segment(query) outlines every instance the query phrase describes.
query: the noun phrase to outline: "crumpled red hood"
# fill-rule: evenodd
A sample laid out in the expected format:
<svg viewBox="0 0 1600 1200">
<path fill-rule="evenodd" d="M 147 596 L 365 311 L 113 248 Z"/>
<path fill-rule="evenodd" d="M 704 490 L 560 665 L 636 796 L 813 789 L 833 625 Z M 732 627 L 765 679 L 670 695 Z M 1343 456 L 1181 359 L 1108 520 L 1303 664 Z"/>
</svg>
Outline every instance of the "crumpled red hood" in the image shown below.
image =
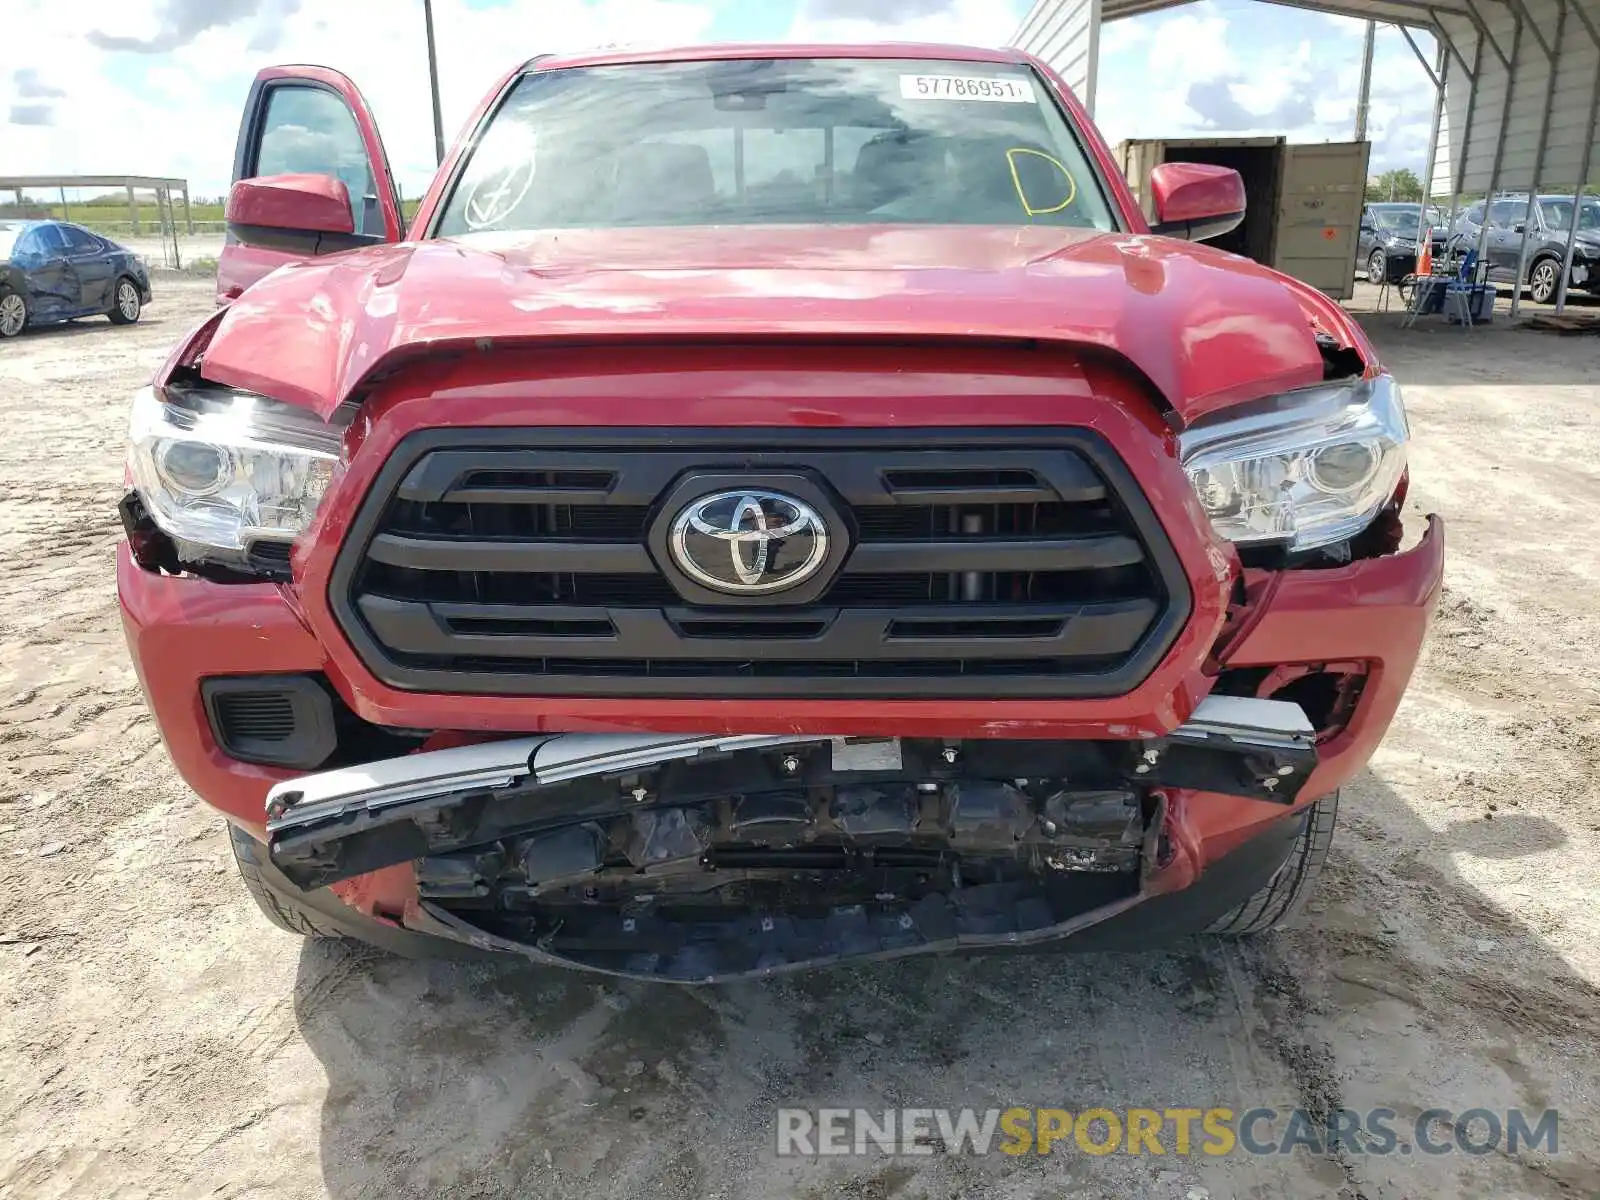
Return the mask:
<svg viewBox="0 0 1600 1200">
<path fill-rule="evenodd" d="M 1094 346 L 1123 356 L 1149 379 L 1184 421 L 1239 401 L 1321 380 L 1324 364 L 1314 338 L 1314 321 L 1346 344 L 1361 338 L 1339 309 L 1320 295 L 1248 261 L 1198 245 L 1141 235 L 1047 228 L 849 226 L 845 227 L 731 227 L 489 234 L 375 248 L 287 266 L 249 288 L 226 310 L 204 354 L 202 374 L 214 380 L 302 405 L 328 416 L 374 373 L 418 352 L 520 342 L 716 337 L 738 339 L 812 338 L 1025 339 Z"/>
</svg>

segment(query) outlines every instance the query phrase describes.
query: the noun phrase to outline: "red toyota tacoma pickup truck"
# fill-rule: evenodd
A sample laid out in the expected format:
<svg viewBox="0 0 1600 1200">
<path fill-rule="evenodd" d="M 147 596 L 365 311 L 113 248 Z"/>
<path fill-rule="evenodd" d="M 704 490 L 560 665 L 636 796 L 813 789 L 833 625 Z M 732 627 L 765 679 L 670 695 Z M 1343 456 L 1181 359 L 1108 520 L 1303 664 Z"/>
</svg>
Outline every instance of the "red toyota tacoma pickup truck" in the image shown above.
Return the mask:
<svg viewBox="0 0 1600 1200">
<path fill-rule="evenodd" d="M 1079 103 L 1048 68 L 1023 53 L 948 47 L 787 45 L 537 59 L 512 72 L 481 102 L 407 229 L 371 113 L 348 78 L 320 67 L 272 67 L 258 76 L 240 132 L 217 311 L 187 337 L 134 403 L 118 589 L 130 650 L 171 756 L 188 784 L 228 819 L 243 880 L 272 921 L 301 934 L 357 937 L 401 951 L 505 954 L 611 974 L 700 983 L 874 956 L 1039 946 L 1138 946 L 1205 929 L 1241 935 L 1276 926 L 1305 898 L 1330 847 L 1339 786 L 1363 767 L 1395 713 L 1430 622 L 1443 569 L 1440 525 L 1402 531 L 1408 430 L 1399 390 L 1355 324 L 1323 294 L 1256 264 L 1194 243 L 1238 225 L 1246 195 L 1233 171 L 1185 163 L 1155 169 L 1146 217 Z"/>
</svg>

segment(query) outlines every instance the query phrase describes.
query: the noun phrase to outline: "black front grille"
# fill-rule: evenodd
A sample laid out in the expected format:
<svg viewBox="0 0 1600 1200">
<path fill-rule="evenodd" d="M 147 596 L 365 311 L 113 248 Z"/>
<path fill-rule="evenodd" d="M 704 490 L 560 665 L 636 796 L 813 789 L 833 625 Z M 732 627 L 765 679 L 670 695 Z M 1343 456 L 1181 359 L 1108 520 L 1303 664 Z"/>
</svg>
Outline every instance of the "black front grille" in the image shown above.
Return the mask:
<svg viewBox="0 0 1600 1200">
<path fill-rule="evenodd" d="M 1140 682 L 1164 652 L 1187 615 L 1189 593 L 1175 555 L 1128 471 L 1097 436 L 1086 431 L 590 431 L 480 430 L 430 430 L 403 441 L 363 503 L 335 568 L 331 599 L 357 651 L 379 679 L 403 689 L 498 694 L 715 696 L 1074 696 L 1119 694 Z M 842 565 L 805 603 L 698 595 L 658 564 L 660 530 L 683 501 L 685 480 L 700 475 L 778 489 L 798 476 L 829 501 L 834 534 L 850 543 Z"/>
</svg>

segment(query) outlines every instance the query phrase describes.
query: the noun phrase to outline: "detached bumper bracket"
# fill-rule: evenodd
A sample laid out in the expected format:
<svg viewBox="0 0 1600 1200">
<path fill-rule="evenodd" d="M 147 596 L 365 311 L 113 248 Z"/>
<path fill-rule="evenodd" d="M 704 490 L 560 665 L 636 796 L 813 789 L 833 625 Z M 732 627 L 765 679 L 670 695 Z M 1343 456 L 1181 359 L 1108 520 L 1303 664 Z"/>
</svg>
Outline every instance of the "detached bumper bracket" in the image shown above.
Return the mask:
<svg viewBox="0 0 1600 1200">
<path fill-rule="evenodd" d="M 1190 720 L 1164 738 L 1146 743 L 1134 768 L 1134 777 L 1147 784 L 1214 792 L 1292 804 L 1317 764 L 1314 728 L 1300 706 L 1282 701 L 1214 695 L 1202 703 Z"/>
</svg>

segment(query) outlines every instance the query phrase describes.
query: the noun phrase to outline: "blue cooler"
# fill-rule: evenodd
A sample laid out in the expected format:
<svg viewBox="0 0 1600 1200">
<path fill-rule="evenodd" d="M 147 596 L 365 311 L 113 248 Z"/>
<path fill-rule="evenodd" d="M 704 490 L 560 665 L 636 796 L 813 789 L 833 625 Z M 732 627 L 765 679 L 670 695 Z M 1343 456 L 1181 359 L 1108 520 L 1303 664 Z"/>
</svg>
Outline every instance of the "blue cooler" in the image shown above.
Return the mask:
<svg viewBox="0 0 1600 1200">
<path fill-rule="evenodd" d="M 1487 284 L 1477 284 L 1472 287 L 1469 299 L 1469 311 L 1474 324 L 1488 323 L 1492 321 L 1495 305 L 1498 298 L 1498 290 Z M 1450 317 L 1451 323 L 1460 323 L 1453 312 Z"/>
</svg>

